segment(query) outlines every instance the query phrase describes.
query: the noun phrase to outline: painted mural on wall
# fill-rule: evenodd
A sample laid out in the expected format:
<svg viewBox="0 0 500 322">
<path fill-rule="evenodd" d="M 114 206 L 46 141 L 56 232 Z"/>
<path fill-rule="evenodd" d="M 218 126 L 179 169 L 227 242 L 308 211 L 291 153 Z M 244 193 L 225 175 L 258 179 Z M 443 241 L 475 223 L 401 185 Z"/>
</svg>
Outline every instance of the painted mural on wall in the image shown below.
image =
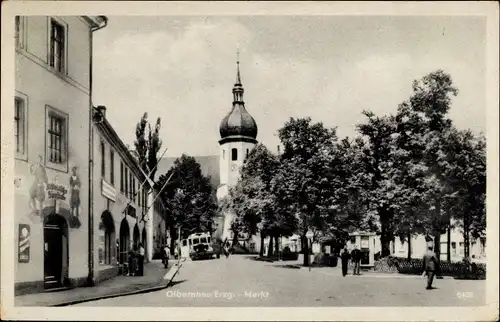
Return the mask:
<svg viewBox="0 0 500 322">
<path fill-rule="evenodd" d="M 33 181 L 30 190 L 30 206 L 32 210 L 37 211 L 41 213 L 44 203 L 46 199 L 46 188 L 48 185 L 48 179 L 45 167 L 42 162 L 42 156 L 39 156 L 39 162 L 30 166 L 30 172 L 33 177 Z"/>
<path fill-rule="evenodd" d="M 81 225 L 80 217 L 81 209 L 80 195 L 81 183 L 77 166 L 72 167 L 72 174 L 69 180 L 69 186 L 59 182 L 59 176 L 56 174 L 52 180 L 49 179 L 46 168 L 43 162 L 42 156 L 39 156 L 39 162 L 30 166 L 30 173 L 33 180 L 29 189 L 29 204 L 31 211 L 33 217 L 39 217 L 42 223 L 45 217 L 51 214 L 56 213 L 64 217 L 67 221 L 70 228 L 79 228 Z"/>
<path fill-rule="evenodd" d="M 80 193 L 81 183 L 80 178 L 78 174 L 78 169 L 75 165 L 72 169 L 72 175 L 70 178 L 70 183 L 71 195 L 70 200 L 71 214 L 78 219 L 79 219 L 80 207 Z"/>
</svg>

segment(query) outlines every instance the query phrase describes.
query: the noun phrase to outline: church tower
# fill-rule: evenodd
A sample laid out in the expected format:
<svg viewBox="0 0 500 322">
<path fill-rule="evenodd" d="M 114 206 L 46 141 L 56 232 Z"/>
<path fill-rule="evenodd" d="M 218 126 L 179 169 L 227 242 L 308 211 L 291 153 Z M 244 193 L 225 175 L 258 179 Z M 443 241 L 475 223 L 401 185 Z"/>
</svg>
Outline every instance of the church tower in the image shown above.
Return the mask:
<svg viewBox="0 0 500 322">
<path fill-rule="evenodd" d="M 232 109 L 223 119 L 219 128 L 221 139 L 219 140 L 220 150 L 219 158 L 220 172 L 220 185 L 217 191 L 217 197 L 219 201 L 228 195 L 229 189 L 236 184 L 240 176 L 240 170 L 246 157 L 257 143 L 256 139 L 258 130 L 256 123 L 252 116 L 247 112 L 243 98 L 244 90 L 241 81 L 239 62 L 239 57 L 237 63 L 237 69 L 236 82 L 232 90 L 233 98 Z M 220 232 L 223 240 L 226 238 L 231 239 L 230 225 L 234 214 L 228 213 L 224 214 L 223 226 Z M 222 218 L 220 223 L 222 225 Z"/>
</svg>

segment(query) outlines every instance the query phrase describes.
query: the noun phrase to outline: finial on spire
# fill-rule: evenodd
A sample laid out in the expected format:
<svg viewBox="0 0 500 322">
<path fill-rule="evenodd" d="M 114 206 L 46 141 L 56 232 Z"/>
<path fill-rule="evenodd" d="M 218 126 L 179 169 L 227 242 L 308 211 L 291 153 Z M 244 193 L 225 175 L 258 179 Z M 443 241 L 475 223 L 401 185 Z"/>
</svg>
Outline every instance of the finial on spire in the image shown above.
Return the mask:
<svg viewBox="0 0 500 322">
<path fill-rule="evenodd" d="M 240 63 L 239 58 L 239 47 L 237 50 L 237 75 L 236 84 L 241 85 L 241 80 L 240 76 L 239 63 Z"/>
</svg>

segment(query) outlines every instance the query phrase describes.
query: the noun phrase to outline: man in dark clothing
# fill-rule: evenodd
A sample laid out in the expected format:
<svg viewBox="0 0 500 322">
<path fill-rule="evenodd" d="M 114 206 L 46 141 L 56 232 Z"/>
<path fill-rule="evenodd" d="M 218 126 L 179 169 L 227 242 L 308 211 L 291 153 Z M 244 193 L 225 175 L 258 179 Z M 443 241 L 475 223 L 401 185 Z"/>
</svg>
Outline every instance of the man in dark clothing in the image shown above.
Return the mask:
<svg viewBox="0 0 500 322">
<path fill-rule="evenodd" d="M 432 247 L 433 246 L 428 246 L 428 250 L 425 255 L 424 253 L 423 260 L 423 269 L 424 271 L 422 275 L 426 274 L 427 276 L 427 285 L 426 289 L 432 289 L 432 284 L 436 270 L 438 270 L 438 264 L 439 266 L 438 260 L 435 253 L 433 252 Z"/>
<path fill-rule="evenodd" d="M 345 246 L 341 254 L 342 272 L 343 276 L 345 277 L 347 274 L 348 266 L 348 262 L 350 258 L 350 255 L 347 249 L 347 246 Z"/>
<path fill-rule="evenodd" d="M 354 268 L 353 275 L 360 275 L 360 270 L 361 252 L 356 245 L 355 247 L 351 253 L 351 257 L 354 264 Z"/>
<path fill-rule="evenodd" d="M 162 262 L 163 262 L 165 268 L 169 268 L 168 267 L 169 254 L 170 250 L 167 244 L 163 248 L 162 252 L 163 258 Z"/>
</svg>

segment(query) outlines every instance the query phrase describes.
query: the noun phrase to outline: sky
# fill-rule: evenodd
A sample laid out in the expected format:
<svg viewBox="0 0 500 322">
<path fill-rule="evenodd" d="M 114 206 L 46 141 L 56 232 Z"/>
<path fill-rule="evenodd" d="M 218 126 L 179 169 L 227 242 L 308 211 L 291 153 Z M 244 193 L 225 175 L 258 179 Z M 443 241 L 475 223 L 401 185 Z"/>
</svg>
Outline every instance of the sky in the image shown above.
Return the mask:
<svg viewBox="0 0 500 322">
<path fill-rule="evenodd" d="M 279 143 L 277 131 L 291 117 L 311 117 L 314 122 L 322 121 L 326 127 L 336 127 L 339 138 L 356 136 L 356 124 L 365 121 L 362 110 L 370 110 L 379 115 L 395 113 L 398 105 L 410 97 L 414 80 L 440 68 L 450 75 L 460 94 L 453 99 L 450 116 L 458 128 L 468 128 L 477 133 L 485 132 L 486 120 L 485 94 L 486 22 L 482 17 L 363 16 L 173 16 L 109 16 L 108 26 L 94 34 L 94 105 L 106 105 L 108 119 L 124 142 L 133 147 L 136 125 L 143 113 L 147 112 L 153 126 L 157 117 L 161 117 L 161 139 L 169 157 L 177 157 L 184 153 L 194 156 L 219 154 L 219 124 L 232 108 L 232 90 L 236 77 L 236 53 L 239 48 L 241 77 L 245 92 L 245 106 L 258 124 L 258 140 L 275 152 Z"/>
</svg>

